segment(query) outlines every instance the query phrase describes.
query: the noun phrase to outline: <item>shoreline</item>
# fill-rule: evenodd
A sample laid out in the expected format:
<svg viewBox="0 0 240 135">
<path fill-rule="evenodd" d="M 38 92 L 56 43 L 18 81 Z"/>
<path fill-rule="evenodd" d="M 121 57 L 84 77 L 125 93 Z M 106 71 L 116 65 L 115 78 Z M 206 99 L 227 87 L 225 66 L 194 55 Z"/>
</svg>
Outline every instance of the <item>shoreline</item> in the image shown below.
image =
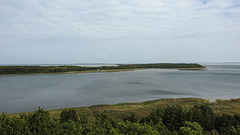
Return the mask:
<svg viewBox="0 0 240 135">
<path fill-rule="evenodd" d="M 51 73 L 35 73 L 19 74 L 0 74 L 0 76 L 11 76 L 26 75 L 51 75 L 66 74 L 73 74 L 88 73 L 98 73 L 113 72 L 118 72 L 129 71 L 142 70 L 140 69 L 113 69 L 109 70 L 95 70 L 79 71 L 71 71 L 67 72 Z"/>
<path fill-rule="evenodd" d="M 69 107 L 63 108 L 49 109 L 47 110 L 52 118 L 56 118 L 59 119 L 60 114 L 63 110 L 68 109 L 73 109 L 80 113 L 85 112 L 83 113 L 88 113 L 89 115 L 93 115 L 97 112 L 101 112 L 105 111 L 109 113 L 113 113 L 115 115 L 120 115 L 118 114 L 133 112 L 138 114 L 139 113 L 145 115 L 151 112 L 151 111 L 160 107 L 165 107 L 171 105 L 179 105 L 183 107 L 192 107 L 195 105 L 202 104 L 206 104 L 212 107 L 213 111 L 218 114 L 229 114 L 231 115 L 236 114 L 240 114 L 240 98 L 230 99 L 216 99 L 215 101 L 211 101 L 206 99 L 198 98 L 192 98 L 188 97 L 190 98 L 165 98 L 161 99 L 151 100 L 140 102 L 130 102 L 111 104 L 98 104 L 89 106 L 77 107 Z M 24 112 L 12 113 L 6 114 L 11 117 L 17 117 L 21 115 L 19 114 L 30 114 L 34 112 L 34 111 L 30 112 Z M 90 117 L 94 117 L 96 116 L 92 116 Z"/>
<path fill-rule="evenodd" d="M 230 134 L 237 135 L 240 131 L 239 127 L 240 123 L 240 112 L 239 108 L 240 104 L 240 99 L 222 100 L 216 100 L 216 102 L 210 102 L 207 100 L 199 98 L 182 98 L 178 99 L 172 98 L 174 99 L 164 99 L 154 100 L 137 103 L 122 103 L 110 105 L 99 105 L 77 108 L 70 108 L 50 110 L 45 110 L 39 107 L 34 112 L 26 113 L 21 113 L 9 115 L 4 113 L 0 114 L 1 121 L 0 125 L 2 134 L 95 134 L 114 134 L 118 135 L 123 134 L 152 134 L 156 135 L 163 134 L 195 134 L 201 135 L 205 134 L 226 135 Z"/>
<path fill-rule="evenodd" d="M 67 74 L 73 74 L 88 73 L 98 73 L 113 72 L 121 72 L 134 71 L 139 70 L 154 69 L 175 69 L 180 70 L 195 71 L 200 71 L 202 70 L 203 71 L 207 69 L 204 67 L 201 68 L 143 68 L 127 69 L 116 69 L 100 70 L 94 70 L 78 71 L 71 71 L 67 72 L 51 73 L 32 73 L 16 74 L 0 74 L 0 76 L 12 76 L 27 75 L 52 75 Z"/>
</svg>

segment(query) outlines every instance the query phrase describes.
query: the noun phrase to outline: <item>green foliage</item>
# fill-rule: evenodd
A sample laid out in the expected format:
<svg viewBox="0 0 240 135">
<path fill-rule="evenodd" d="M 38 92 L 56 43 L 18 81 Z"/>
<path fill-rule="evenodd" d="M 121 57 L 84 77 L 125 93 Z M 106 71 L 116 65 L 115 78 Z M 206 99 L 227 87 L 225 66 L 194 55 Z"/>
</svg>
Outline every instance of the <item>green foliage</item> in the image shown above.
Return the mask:
<svg viewBox="0 0 240 135">
<path fill-rule="evenodd" d="M 219 135 L 218 131 L 216 130 L 212 130 L 210 133 L 210 131 L 206 131 L 205 130 L 204 135 Z"/>
<path fill-rule="evenodd" d="M 91 129 L 91 134 L 96 134 L 100 135 L 109 134 L 114 134 L 118 132 L 113 128 L 116 128 L 118 124 L 119 121 L 111 116 L 104 112 L 99 112 L 97 118 L 93 121 L 90 131 Z"/>
<path fill-rule="evenodd" d="M 168 129 L 164 124 L 160 118 L 157 124 L 156 122 L 155 126 L 154 124 L 153 127 L 160 133 L 158 134 L 165 135 L 170 135 L 171 133 Z"/>
<path fill-rule="evenodd" d="M 119 126 L 119 131 L 120 133 L 126 135 L 124 134 L 129 135 L 159 135 L 158 131 L 156 130 L 151 126 L 146 124 L 134 123 L 132 123 L 128 121 L 125 123 L 119 123 L 118 128 Z"/>
<path fill-rule="evenodd" d="M 191 121 L 194 121 L 199 123 L 205 130 L 210 131 L 214 129 L 215 129 L 215 118 L 212 108 L 205 104 L 200 104 L 202 105 L 196 105 L 192 108 L 190 109 L 189 113 Z"/>
<path fill-rule="evenodd" d="M 93 67 L 89 67 L 71 66 L 0 66 L 0 74 L 25 74 L 44 73 L 59 73 L 77 71 L 83 71 L 100 70 L 104 70 L 123 69 L 127 69 L 146 68 L 203 68 L 203 66 L 196 64 L 188 63 L 190 64 L 182 63 L 175 63 L 177 64 L 171 63 L 157 63 L 153 64 L 120 64 L 117 66 L 109 66 Z"/>
<path fill-rule="evenodd" d="M 84 134 L 84 130 L 83 128 L 80 120 L 76 121 L 68 120 L 70 121 L 64 122 L 66 123 L 61 123 L 60 128 L 60 132 L 59 132 L 60 134 L 73 135 L 79 135 Z"/>
<path fill-rule="evenodd" d="M 220 132 L 218 133 L 229 135 L 239 135 L 240 131 L 240 122 L 239 115 L 229 115 L 223 114 L 225 115 L 220 115 L 220 116 L 218 115 L 216 119 L 216 129 Z"/>
<path fill-rule="evenodd" d="M 186 120 L 186 116 L 183 110 L 180 106 L 172 105 L 173 106 L 168 106 L 165 110 L 164 114 L 163 121 L 168 129 L 171 131 L 177 130 L 178 132 L 178 130 L 182 125 L 183 127 L 183 125 Z"/>
<path fill-rule="evenodd" d="M 65 109 L 65 111 L 64 109 L 60 115 L 61 116 L 60 121 L 62 123 L 69 121 L 69 120 L 76 121 L 78 120 L 77 116 L 77 112 L 75 110 L 71 109 Z"/>
<path fill-rule="evenodd" d="M 210 107 L 205 105 L 197 105 L 191 108 L 185 109 L 179 106 L 172 105 L 165 108 L 160 108 L 154 111 L 144 118 L 143 118 L 139 124 L 135 115 L 135 114 L 128 115 L 124 118 L 124 122 L 119 122 L 121 121 L 111 116 L 105 112 L 99 112 L 96 118 L 89 122 L 88 115 L 84 113 L 77 114 L 73 109 L 66 109 L 62 111 L 61 116 L 61 121 L 54 120 L 49 116 L 49 112 L 44 110 L 40 108 L 33 113 L 20 115 L 20 117 L 9 117 L 4 113 L 0 115 L 0 134 L 3 135 L 51 135 L 82 135 L 80 134 L 89 135 L 126 135 L 134 135 L 138 134 L 145 135 L 151 134 L 152 135 L 156 134 L 167 135 L 213 135 L 240 135 L 240 115 L 215 115 L 212 111 Z M 212 126 L 213 123 L 215 126 L 208 129 L 205 125 Z M 202 123 L 202 127 L 200 123 Z"/>
<path fill-rule="evenodd" d="M 87 125 L 88 123 L 88 114 L 84 113 L 80 113 L 79 116 L 80 120 L 82 125 Z"/>
<path fill-rule="evenodd" d="M 86 133 L 90 132 L 90 126 L 89 128 L 88 121 L 89 121 L 88 118 L 88 114 L 84 113 L 80 113 L 79 115 L 79 119 L 77 120 L 81 123 L 82 129 L 82 134 L 88 134 Z"/>
<path fill-rule="evenodd" d="M 6 114 L 2 113 L 2 115 L 0 115 L 0 134 L 3 135 L 10 135 L 23 134 L 27 135 L 31 133 L 30 132 L 27 126 L 27 122 L 26 120 L 15 117 L 11 118 L 7 117 Z"/>
<path fill-rule="evenodd" d="M 155 63 L 153 64 L 121 64 L 120 63 L 119 68 L 126 69 L 142 68 L 167 68 L 169 69 L 174 68 L 172 69 L 177 68 L 204 68 L 204 67 L 198 64 L 192 63 Z"/>
<path fill-rule="evenodd" d="M 240 130 L 239 129 L 235 130 L 237 129 L 233 126 L 228 126 L 230 127 L 225 127 L 220 129 L 220 133 L 221 133 L 225 135 L 240 135 L 240 131 L 239 133 Z"/>
<path fill-rule="evenodd" d="M 30 115 L 26 118 L 27 122 L 27 126 L 30 132 L 34 134 L 53 134 L 57 132 L 58 125 L 57 122 L 52 120 L 49 115 L 49 112 L 44 110 L 43 109 L 39 107 L 38 110 L 37 110 L 32 114 L 28 114 Z"/>
<path fill-rule="evenodd" d="M 158 109 L 150 113 L 151 114 L 141 120 L 140 123 L 144 123 L 144 122 L 148 123 L 153 122 L 155 124 L 159 123 L 161 121 L 158 121 L 164 117 L 165 110 L 162 108 L 158 108 Z"/>
<path fill-rule="evenodd" d="M 184 126 L 180 127 L 179 134 L 182 135 L 203 135 L 203 129 L 200 124 L 199 124 L 196 122 L 190 123 L 192 122 L 185 121 Z"/>
<path fill-rule="evenodd" d="M 124 122 L 128 121 L 133 123 L 137 123 L 138 122 L 138 118 L 137 118 L 135 113 L 130 114 L 132 115 L 127 116 L 126 115 L 123 119 Z"/>
</svg>

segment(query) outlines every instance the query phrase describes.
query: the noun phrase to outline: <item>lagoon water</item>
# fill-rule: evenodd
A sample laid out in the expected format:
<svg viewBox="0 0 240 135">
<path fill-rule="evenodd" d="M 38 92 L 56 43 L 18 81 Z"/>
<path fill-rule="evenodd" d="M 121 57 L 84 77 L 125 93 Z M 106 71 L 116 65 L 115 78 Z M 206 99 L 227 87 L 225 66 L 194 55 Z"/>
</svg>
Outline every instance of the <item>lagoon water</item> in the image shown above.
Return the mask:
<svg viewBox="0 0 240 135">
<path fill-rule="evenodd" d="M 240 98 L 240 64 L 235 64 L 233 65 L 205 65 L 208 69 L 204 71 L 189 71 L 169 69 L 152 69 L 122 72 L 91 73 L 71 74 L 43 75 L 29 75 L 7 76 L 0 76 L 0 112 L 16 113 L 17 112 L 27 112 L 36 110 L 39 106 L 45 109 L 50 109 L 76 107 L 86 106 L 100 104 L 112 104 L 126 102 L 139 102 L 164 98 L 194 97 L 208 99 L 210 100 L 221 99 Z"/>
</svg>

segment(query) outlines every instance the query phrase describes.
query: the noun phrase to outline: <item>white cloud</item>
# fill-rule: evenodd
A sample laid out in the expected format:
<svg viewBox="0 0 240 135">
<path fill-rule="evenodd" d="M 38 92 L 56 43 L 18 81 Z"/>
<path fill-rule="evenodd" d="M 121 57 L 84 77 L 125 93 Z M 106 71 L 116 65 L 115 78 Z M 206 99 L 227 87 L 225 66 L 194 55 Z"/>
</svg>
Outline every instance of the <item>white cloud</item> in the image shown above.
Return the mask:
<svg viewBox="0 0 240 135">
<path fill-rule="evenodd" d="M 237 21 L 240 21 L 240 14 L 239 7 L 233 7 L 240 2 L 232 0 L 216 0 L 208 1 L 206 5 L 200 1 L 188 0 L 181 1 L 171 0 L 165 0 L 161 1 L 155 0 L 138 0 L 126 1 L 128 0 L 116 1 L 108 0 L 104 1 L 94 0 L 90 1 L 78 0 L 60 0 L 44 1 L 30 0 L 16 1 L 10 0 L 10 2 L 0 2 L 1 6 L 1 17 L 0 28 L 4 30 L 0 34 L 35 36 L 56 36 L 60 35 L 90 37 L 96 38 L 143 37 L 177 37 L 187 35 L 194 35 L 199 36 L 203 34 L 212 35 L 223 32 L 230 29 L 234 32 L 238 32 L 231 29 L 232 25 L 235 29 L 240 27 Z"/>
<path fill-rule="evenodd" d="M 209 46 L 216 47 L 215 43 L 220 41 L 225 41 L 225 46 L 231 45 L 235 48 L 239 48 L 240 23 L 240 0 L 160 0 L 105 0 L 103 1 L 97 0 L 22 0 L 0 0 L 0 47 L 24 45 L 26 46 L 45 45 L 58 46 L 55 44 L 63 44 L 66 46 L 73 44 L 76 46 L 95 46 L 99 45 L 104 46 L 111 45 L 112 46 L 116 45 L 120 50 L 122 45 L 129 46 L 135 46 L 132 48 L 147 48 L 142 46 L 156 45 L 163 46 L 162 43 L 175 47 L 179 45 L 190 44 L 197 46 Z M 108 53 L 112 51 L 117 52 L 116 48 L 107 47 L 112 49 L 108 51 L 100 50 Z M 95 48 L 88 49 L 93 50 L 95 54 L 102 54 Z M 85 48 L 76 48 L 80 50 Z M 181 38 L 182 42 L 178 42 Z M 130 45 L 125 45 L 130 43 Z"/>
</svg>

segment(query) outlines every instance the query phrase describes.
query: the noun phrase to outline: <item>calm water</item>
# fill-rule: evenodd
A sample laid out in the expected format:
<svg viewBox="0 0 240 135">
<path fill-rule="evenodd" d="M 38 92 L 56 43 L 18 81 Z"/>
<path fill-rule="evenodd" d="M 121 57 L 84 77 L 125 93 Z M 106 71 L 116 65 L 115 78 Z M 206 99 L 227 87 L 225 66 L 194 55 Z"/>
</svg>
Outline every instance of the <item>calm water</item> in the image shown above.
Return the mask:
<svg viewBox="0 0 240 135">
<path fill-rule="evenodd" d="M 197 97 L 212 100 L 219 99 L 240 98 L 240 65 L 208 65 L 206 71 L 181 71 L 177 70 L 155 69 L 133 71 L 125 72 L 103 73 L 91 73 L 73 74 L 51 75 L 33 75 L 11 76 L 0 76 L 0 112 L 9 112 L 7 113 L 34 111 L 39 106 L 45 109 L 49 109 L 86 106 L 98 104 L 111 104 L 123 102 L 139 102 L 156 99 L 165 98 L 192 97 Z"/>
</svg>

